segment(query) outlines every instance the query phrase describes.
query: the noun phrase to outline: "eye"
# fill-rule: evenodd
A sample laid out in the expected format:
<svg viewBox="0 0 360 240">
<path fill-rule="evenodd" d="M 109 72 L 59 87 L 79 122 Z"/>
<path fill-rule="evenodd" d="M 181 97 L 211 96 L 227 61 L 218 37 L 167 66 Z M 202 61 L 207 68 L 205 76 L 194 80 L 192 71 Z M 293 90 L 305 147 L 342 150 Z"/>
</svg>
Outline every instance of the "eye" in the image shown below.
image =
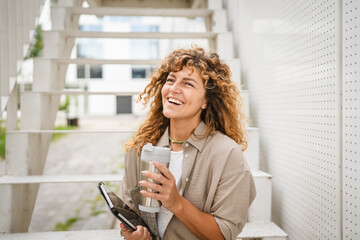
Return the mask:
<svg viewBox="0 0 360 240">
<path fill-rule="evenodd" d="M 175 80 L 171 78 L 167 78 L 169 79 L 166 79 L 166 83 L 173 83 Z"/>
<path fill-rule="evenodd" d="M 195 86 L 190 82 L 186 82 L 185 85 L 187 85 L 193 87 Z"/>
</svg>

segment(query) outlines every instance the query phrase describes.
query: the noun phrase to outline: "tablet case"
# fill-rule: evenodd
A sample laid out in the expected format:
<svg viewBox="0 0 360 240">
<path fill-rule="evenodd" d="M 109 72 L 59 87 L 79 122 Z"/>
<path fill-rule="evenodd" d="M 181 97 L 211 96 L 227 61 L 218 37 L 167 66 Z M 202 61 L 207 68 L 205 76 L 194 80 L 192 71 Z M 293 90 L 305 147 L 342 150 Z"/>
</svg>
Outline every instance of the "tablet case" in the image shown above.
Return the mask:
<svg viewBox="0 0 360 240">
<path fill-rule="evenodd" d="M 107 192 L 110 199 L 116 210 L 132 223 L 135 227 L 136 226 L 140 225 L 146 227 L 150 233 L 152 239 L 156 239 L 155 235 L 153 234 L 148 226 L 144 220 L 124 202 L 114 193 L 110 191 Z"/>
</svg>

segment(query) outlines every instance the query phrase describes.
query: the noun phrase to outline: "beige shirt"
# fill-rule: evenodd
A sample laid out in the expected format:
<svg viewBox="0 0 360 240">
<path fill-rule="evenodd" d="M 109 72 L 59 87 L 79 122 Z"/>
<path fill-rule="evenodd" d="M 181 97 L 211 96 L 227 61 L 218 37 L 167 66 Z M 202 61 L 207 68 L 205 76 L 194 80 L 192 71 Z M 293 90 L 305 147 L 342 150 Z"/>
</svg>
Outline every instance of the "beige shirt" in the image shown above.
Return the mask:
<svg viewBox="0 0 360 240">
<path fill-rule="evenodd" d="M 202 121 L 193 134 L 183 145 L 183 160 L 182 175 L 178 189 L 180 194 L 200 210 L 213 215 L 225 239 L 236 239 L 237 235 L 241 232 L 246 222 L 248 209 L 255 197 L 256 193 L 254 181 L 247 163 L 239 145 L 233 140 L 227 136 L 219 132 L 204 138 L 200 138 L 206 133 L 206 126 Z M 140 188 L 139 184 L 140 176 L 140 158 L 137 154 L 137 150 L 133 149 L 128 151 L 125 157 L 125 171 L 123 182 L 121 197 L 132 209 L 140 214 L 149 226 L 152 232 L 158 236 L 158 232 L 155 213 L 147 213 L 138 210 L 140 194 L 139 192 Z M 167 240 L 183 239 L 190 240 L 199 238 L 190 231 L 177 217 L 173 215 L 165 231 L 163 239 Z M 167 129 L 156 145 L 163 147 L 169 147 L 168 132 Z"/>
</svg>

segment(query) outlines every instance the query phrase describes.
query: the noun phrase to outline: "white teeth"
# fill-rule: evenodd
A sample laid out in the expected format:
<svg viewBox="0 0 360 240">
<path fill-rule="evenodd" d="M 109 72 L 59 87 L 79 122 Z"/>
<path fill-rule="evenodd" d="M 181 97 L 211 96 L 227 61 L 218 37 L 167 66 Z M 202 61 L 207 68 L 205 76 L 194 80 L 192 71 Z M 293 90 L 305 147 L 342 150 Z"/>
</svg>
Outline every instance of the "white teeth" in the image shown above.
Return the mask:
<svg viewBox="0 0 360 240">
<path fill-rule="evenodd" d="M 172 103 L 179 104 L 179 105 L 184 104 L 182 102 L 178 100 L 173 98 L 169 98 L 168 101 Z"/>
</svg>

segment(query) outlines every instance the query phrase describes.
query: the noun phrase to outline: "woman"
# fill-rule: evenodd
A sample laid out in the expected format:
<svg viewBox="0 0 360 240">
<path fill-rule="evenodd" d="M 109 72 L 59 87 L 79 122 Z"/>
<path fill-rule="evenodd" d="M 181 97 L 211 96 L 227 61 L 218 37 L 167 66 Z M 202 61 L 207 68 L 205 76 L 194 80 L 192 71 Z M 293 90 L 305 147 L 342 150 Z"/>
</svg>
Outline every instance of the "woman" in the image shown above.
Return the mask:
<svg viewBox="0 0 360 240">
<path fill-rule="evenodd" d="M 201 48 L 195 47 L 191 49 L 180 49 L 173 52 L 167 57 L 139 98 L 146 104 L 151 101 L 149 115 L 133 138 L 126 145 L 125 170 L 122 197 L 132 209 L 139 213 L 147 223 L 151 231 L 155 234 L 157 239 L 235 239 L 242 229 L 246 221 L 248 208 L 256 195 L 253 178 L 242 152 L 247 146 L 245 128 L 245 117 L 241 110 L 242 101 L 236 86 L 230 78 L 231 73 L 229 67 L 220 61 L 219 56 L 214 53 L 208 54 Z M 163 174 L 142 171 L 144 176 L 157 181 L 161 185 L 140 180 L 140 153 L 142 148 L 147 142 L 159 146 L 172 148 L 169 170 L 160 163 L 154 162 L 155 167 Z M 147 213 L 138 210 L 139 194 L 162 201 L 162 208 L 159 214 Z M 149 229 L 139 226 L 135 232 L 131 232 L 121 223 L 122 232 L 126 239 L 151 239 Z M 139 191 L 141 186 L 152 189 L 158 192 Z"/>
</svg>

